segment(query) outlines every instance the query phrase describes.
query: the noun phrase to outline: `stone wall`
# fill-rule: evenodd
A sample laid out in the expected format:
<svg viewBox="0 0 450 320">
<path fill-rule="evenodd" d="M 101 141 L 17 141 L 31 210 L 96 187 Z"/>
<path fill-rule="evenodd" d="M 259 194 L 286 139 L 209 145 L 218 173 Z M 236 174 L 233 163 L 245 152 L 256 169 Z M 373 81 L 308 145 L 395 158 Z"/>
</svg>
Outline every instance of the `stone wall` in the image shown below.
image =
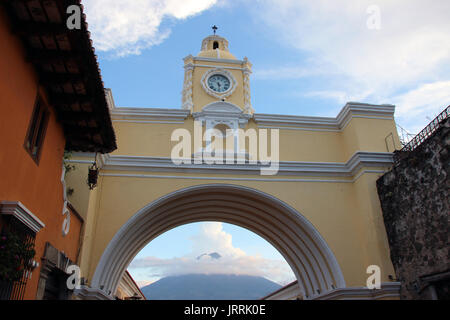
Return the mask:
<svg viewBox="0 0 450 320">
<path fill-rule="evenodd" d="M 402 283 L 401 292 L 402 299 L 418 299 L 449 298 L 449 237 L 448 222 L 450 209 L 449 200 L 449 173 L 450 117 L 442 122 L 439 129 L 412 152 L 397 152 L 395 156 L 397 160 L 392 170 L 380 178 L 377 182 L 378 192 L 381 204 L 391 252 L 391 258 L 396 271 L 396 277 Z"/>
</svg>

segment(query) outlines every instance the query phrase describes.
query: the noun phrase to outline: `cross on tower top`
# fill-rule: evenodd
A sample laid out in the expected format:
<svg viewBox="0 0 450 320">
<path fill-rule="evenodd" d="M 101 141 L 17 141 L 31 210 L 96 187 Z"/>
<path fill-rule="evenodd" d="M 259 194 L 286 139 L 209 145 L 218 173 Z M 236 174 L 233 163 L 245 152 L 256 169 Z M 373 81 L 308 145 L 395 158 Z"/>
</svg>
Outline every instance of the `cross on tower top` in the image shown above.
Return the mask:
<svg viewBox="0 0 450 320">
<path fill-rule="evenodd" d="M 216 32 L 218 28 L 215 24 L 212 28 L 214 33 L 215 36 L 216 34 Z"/>
</svg>

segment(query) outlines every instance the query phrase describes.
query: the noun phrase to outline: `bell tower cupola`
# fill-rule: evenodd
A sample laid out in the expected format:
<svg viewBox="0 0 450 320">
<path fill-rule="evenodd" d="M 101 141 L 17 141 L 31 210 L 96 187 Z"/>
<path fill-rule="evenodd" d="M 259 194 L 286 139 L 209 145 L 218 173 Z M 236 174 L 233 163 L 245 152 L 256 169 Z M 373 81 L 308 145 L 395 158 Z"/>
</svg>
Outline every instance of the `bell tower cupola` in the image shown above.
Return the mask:
<svg viewBox="0 0 450 320">
<path fill-rule="evenodd" d="M 222 59 L 228 59 L 237 60 L 235 56 L 229 52 L 227 39 L 217 35 L 212 35 L 205 38 L 202 42 L 201 51 L 198 55 L 198 57 L 206 57 Z"/>
<path fill-rule="evenodd" d="M 201 46 L 201 50 L 196 56 L 190 55 L 184 58 L 184 64 L 185 74 L 182 95 L 182 108 L 190 110 L 192 114 L 203 112 L 205 107 L 210 111 L 216 108 L 222 110 L 228 110 L 232 109 L 243 114 L 252 115 L 254 111 L 251 104 L 250 83 L 250 78 L 252 65 L 247 58 L 240 60 L 235 57 L 229 50 L 229 43 L 227 39 L 216 34 L 218 27 L 213 27 L 214 34 L 210 35 L 203 39 Z"/>
</svg>

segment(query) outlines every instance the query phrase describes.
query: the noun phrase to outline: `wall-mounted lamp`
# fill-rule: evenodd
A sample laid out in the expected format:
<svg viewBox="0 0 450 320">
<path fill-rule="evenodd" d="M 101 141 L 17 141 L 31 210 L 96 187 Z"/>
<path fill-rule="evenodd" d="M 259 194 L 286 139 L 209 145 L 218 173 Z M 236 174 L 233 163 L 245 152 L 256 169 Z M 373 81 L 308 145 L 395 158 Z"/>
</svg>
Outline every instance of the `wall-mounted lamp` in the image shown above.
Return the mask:
<svg viewBox="0 0 450 320">
<path fill-rule="evenodd" d="M 96 156 L 94 162 L 89 168 L 88 179 L 87 183 L 89 187 L 90 190 L 93 190 L 97 185 L 98 175 L 98 171 L 99 169 L 96 163 Z"/>
</svg>

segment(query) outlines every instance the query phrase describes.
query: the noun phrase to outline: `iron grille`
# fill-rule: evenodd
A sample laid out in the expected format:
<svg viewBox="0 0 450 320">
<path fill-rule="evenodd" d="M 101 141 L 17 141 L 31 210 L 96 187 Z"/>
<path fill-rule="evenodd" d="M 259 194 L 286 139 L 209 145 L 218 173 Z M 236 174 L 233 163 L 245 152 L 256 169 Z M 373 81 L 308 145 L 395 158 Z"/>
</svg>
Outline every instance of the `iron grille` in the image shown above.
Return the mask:
<svg viewBox="0 0 450 320">
<path fill-rule="evenodd" d="M 405 145 L 401 151 L 406 151 L 406 152 L 415 150 L 418 147 L 439 128 L 444 121 L 448 118 L 450 110 L 450 106 L 449 106 L 432 121 L 418 134 Z"/>
<path fill-rule="evenodd" d="M 27 282 L 31 272 L 31 269 L 27 266 L 25 266 L 21 279 L 17 281 L 0 281 L 0 300 L 22 300 L 24 296 Z M 26 244 L 31 244 L 35 242 L 35 233 L 29 229 L 19 221 L 13 217 L 3 217 L 1 232 L 7 231 L 18 234 Z"/>
</svg>

